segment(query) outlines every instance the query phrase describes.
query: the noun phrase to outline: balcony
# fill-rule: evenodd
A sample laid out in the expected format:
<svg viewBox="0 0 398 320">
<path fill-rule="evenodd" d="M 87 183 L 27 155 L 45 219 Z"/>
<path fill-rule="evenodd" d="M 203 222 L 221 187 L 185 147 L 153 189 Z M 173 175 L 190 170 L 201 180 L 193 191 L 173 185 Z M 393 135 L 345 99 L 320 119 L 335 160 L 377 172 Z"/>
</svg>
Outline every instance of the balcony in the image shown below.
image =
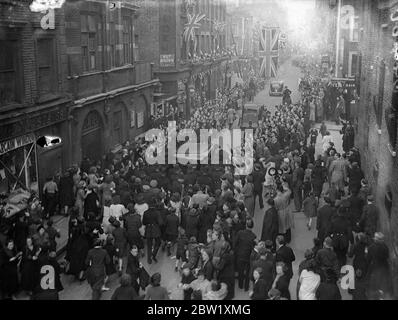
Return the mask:
<svg viewBox="0 0 398 320">
<path fill-rule="evenodd" d="M 142 84 L 153 79 L 153 63 L 137 61 L 134 65 L 128 65 L 104 71 L 97 71 L 83 74 L 71 77 L 68 78 L 69 84 L 69 89 L 72 94 L 74 99 L 78 99 L 87 98 L 91 96 L 99 95 L 111 92 L 120 89 Z"/>
</svg>

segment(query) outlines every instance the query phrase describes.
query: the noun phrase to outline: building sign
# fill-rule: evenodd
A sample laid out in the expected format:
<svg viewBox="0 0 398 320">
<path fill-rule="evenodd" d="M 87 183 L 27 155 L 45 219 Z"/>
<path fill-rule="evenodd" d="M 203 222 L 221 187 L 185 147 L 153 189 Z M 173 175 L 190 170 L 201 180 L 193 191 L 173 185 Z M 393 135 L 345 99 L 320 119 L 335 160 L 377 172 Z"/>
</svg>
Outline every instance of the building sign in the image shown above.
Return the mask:
<svg viewBox="0 0 398 320">
<path fill-rule="evenodd" d="M 160 66 L 163 67 L 174 67 L 175 65 L 175 55 L 173 54 L 161 54 L 160 57 Z"/>
<path fill-rule="evenodd" d="M 330 56 L 328 55 L 322 55 L 321 59 L 321 63 L 324 64 L 324 63 L 329 64 L 330 62 Z"/>
<path fill-rule="evenodd" d="M 137 128 L 139 128 L 143 127 L 144 123 L 144 112 L 138 112 L 137 115 Z"/>
<path fill-rule="evenodd" d="M 355 79 L 347 78 L 335 78 L 331 79 L 331 86 L 338 88 L 349 89 L 355 89 L 356 87 L 356 83 Z"/>
<path fill-rule="evenodd" d="M 32 132 L 37 130 L 54 124 L 63 121 L 67 119 L 68 112 L 66 107 L 61 107 L 54 110 L 43 114 L 35 115 L 30 115 L 24 119 L 20 119 L 10 124 L 0 125 L 0 138 L 22 136 L 28 132 Z"/>
<path fill-rule="evenodd" d="M 35 137 L 33 134 L 30 134 L 26 135 L 9 140 L 8 141 L 0 142 L 0 155 L 2 155 L 19 148 L 24 146 L 35 142 Z"/>
</svg>

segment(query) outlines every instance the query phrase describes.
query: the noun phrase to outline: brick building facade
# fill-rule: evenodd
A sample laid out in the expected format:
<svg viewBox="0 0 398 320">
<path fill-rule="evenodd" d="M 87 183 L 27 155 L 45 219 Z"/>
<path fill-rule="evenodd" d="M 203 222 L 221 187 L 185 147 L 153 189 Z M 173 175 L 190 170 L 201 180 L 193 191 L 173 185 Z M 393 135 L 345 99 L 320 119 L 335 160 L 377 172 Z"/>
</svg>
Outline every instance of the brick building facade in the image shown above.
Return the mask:
<svg viewBox="0 0 398 320">
<path fill-rule="evenodd" d="M 64 139 L 62 144 L 49 149 L 43 149 L 37 148 L 35 143 L 36 137 L 47 134 L 65 137 L 68 130 L 68 120 L 67 107 L 70 102 L 66 85 L 67 68 L 64 20 L 63 12 L 59 9 L 55 13 L 55 28 L 44 30 L 41 25 L 44 14 L 31 12 L 29 5 L 31 1 L 0 1 L 0 168 L 1 176 L 0 180 L 1 188 L 0 193 L 7 192 L 22 185 L 29 189 L 37 190 L 47 176 L 53 174 L 68 165 L 68 140 Z M 18 176 L 20 184 L 15 184 Z"/>
<path fill-rule="evenodd" d="M 363 168 L 376 196 L 378 206 L 380 210 L 379 229 L 386 235 L 391 254 L 393 280 L 396 294 L 398 293 L 398 160 L 396 156 L 397 145 L 391 145 L 390 135 L 397 135 L 397 128 L 390 131 L 388 129 L 390 124 L 387 116 L 392 108 L 397 108 L 396 103 L 392 104 L 394 83 L 393 84 L 395 59 L 392 50 L 395 40 L 392 36 L 394 24 L 390 19 L 390 14 L 397 9 L 397 1 L 368 1 L 364 1 L 359 17 L 361 31 L 359 45 L 359 51 L 362 57 L 360 80 L 361 95 L 358 116 L 358 128 L 356 136 L 356 143 L 361 151 Z"/>
<path fill-rule="evenodd" d="M 67 1 L 63 8 L 65 12 L 67 54 L 68 62 L 68 91 L 74 99 L 69 111 L 70 140 L 75 142 L 70 149 L 71 163 L 80 163 L 81 159 L 86 156 L 93 160 L 99 160 L 103 153 L 116 149 L 127 140 L 131 140 L 143 133 L 149 128 L 150 107 L 153 99 L 152 95 L 159 81 L 153 77 L 153 66 L 149 60 L 144 61 L 139 59 L 135 33 L 137 15 L 139 8 L 129 1 L 118 2 L 116 7 L 111 10 L 106 6 L 106 2 L 102 3 L 87 1 L 81 1 L 76 3 Z"/>
<path fill-rule="evenodd" d="M 193 94 L 197 94 L 206 99 L 214 99 L 216 88 L 223 88 L 225 81 L 227 57 L 221 53 L 226 47 L 226 0 L 218 0 L 214 1 L 204 0 L 189 2 L 182 0 L 135 0 L 134 2 L 140 9 L 136 31 L 139 39 L 139 53 L 154 62 L 154 72 L 161 82 L 161 86 L 155 96 L 154 113 L 160 106 L 163 114 L 167 114 L 171 105 L 188 118 L 193 107 Z M 191 16 L 204 14 L 204 18 L 199 22 L 200 27 L 194 30 L 194 37 L 187 42 L 183 35 L 188 19 L 188 12 Z M 148 45 L 142 46 L 141 41 L 145 41 Z"/>
<path fill-rule="evenodd" d="M 1 194 L 14 188 L 13 183 L 20 174 L 21 181 L 27 188 L 40 189 L 46 178 L 77 164 L 86 156 L 93 160 L 100 160 L 103 154 L 117 148 L 127 140 L 131 140 L 148 130 L 151 105 L 154 91 L 159 82 L 153 75 L 153 66 L 149 60 L 140 60 L 134 31 L 139 8 L 128 1 L 119 1 L 115 9 L 109 10 L 107 2 L 67 0 L 62 8 L 54 10 L 54 27 L 42 28 L 46 14 L 32 12 L 29 7 L 30 1 L 6 1 L 0 1 L 0 175 Z M 62 143 L 50 149 L 42 149 L 36 146 L 35 141 L 40 135 L 54 135 L 62 138 Z M 24 163 L 26 168 L 21 171 Z"/>
</svg>

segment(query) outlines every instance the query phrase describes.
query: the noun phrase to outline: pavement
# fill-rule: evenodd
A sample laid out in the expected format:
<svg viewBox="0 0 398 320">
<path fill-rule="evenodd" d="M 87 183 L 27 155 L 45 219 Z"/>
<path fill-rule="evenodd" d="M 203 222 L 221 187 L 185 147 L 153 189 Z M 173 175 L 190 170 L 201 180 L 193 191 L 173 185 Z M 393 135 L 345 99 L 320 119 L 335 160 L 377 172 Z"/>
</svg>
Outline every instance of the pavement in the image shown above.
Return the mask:
<svg viewBox="0 0 398 320">
<path fill-rule="evenodd" d="M 294 301 L 296 298 L 296 286 L 298 277 L 297 273 L 299 263 L 304 260 L 304 251 L 313 247 L 313 240 L 316 236 L 316 232 L 313 227 L 312 230 L 308 230 L 306 224 L 306 219 L 303 213 L 294 213 L 294 223 L 295 227 L 292 231 L 292 240 L 290 245 L 294 252 L 296 257 L 293 267 L 294 275 L 291 281 L 290 286 L 291 296 Z M 175 259 L 168 257 L 166 253 L 160 250 L 157 258 L 159 263 L 147 264 L 146 259 L 142 259 L 142 264 L 149 274 L 160 272 L 162 276 L 162 285 L 166 287 L 171 293 L 171 298 L 176 297 L 177 287 L 180 281 L 180 274 L 174 271 Z M 75 281 L 72 276 L 66 275 L 62 275 L 62 281 L 64 289 L 60 294 L 60 300 L 87 300 L 91 299 L 91 289 L 86 281 L 83 282 Z M 291 89 L 293 103 L 297 101 L 300 97 L 298 90 L 298 79 L 301 75 L 300 70 L 291 65 L 291 61 L 289 59 L 279 70 L 278 80 L 284 80 L 286 85 Z M 270 97 L 268 93 L 269 86 L 266 85 L 265 90 L 259 92 L 254 101 L 255 103 L 269 105 L 269 110 L 273 112 L 274 106 L 281 103 L 281 97 Z M 267 207 L 261 211 L 257 202 L 254 218 L 254 232 L 258 237 L 261 233 L 262 224 L 264 213 Z M 66 244 L 67 234 L 67 219 L 63 218 L 55 221 L 55 225 L 61 229 L 61 238 L 57 240 L 60 249 Z M 102 300 L 109 300 L 114 290 L 119 286 L 119 278 L 115 275 L 108 280 L 107 286 L 111 289 L 107 292 L 103 292 Z M 341 136 L 339 133 L 340 127 L 328 122 L 326 124 L 333 137 L 338 150 L 341 151 Z M 235 296 L 235 300 L 249 300 L 248 292 L 239 289 L 236 284 Z M 320 136 L 318 138 L 316 148 L 317 155 L 322 149 Z M 344 291 L 342 291 L 343 300 L 352 298 Z M 19 299 L 26 299 L 26 295 L 20 294 Z M 316 226 L 316 219 L 312 224 Z M 314 125 L 319 128 L 320 124 Z"/>
</svg>

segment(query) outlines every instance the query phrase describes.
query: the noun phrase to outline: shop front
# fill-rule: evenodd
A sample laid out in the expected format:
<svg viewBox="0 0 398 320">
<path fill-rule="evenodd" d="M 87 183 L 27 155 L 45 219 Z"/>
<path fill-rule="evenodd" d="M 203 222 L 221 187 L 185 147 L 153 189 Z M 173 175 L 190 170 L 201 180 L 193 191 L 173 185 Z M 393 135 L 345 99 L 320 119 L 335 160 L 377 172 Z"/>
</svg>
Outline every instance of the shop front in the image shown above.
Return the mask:
<svg viewBox="0 0 398 320">
<path fill-rule="evenodd" d="M 27 202 L 32 193 L 38 194 L 39 188 L 38 183 L 37 150 L 36 139 L 34 134 L 29 134 L 0 142 L 0 193 L 1 201 L 4 205 L 4 217 L 8 218 L 27 207 Z"/>
</svg>

